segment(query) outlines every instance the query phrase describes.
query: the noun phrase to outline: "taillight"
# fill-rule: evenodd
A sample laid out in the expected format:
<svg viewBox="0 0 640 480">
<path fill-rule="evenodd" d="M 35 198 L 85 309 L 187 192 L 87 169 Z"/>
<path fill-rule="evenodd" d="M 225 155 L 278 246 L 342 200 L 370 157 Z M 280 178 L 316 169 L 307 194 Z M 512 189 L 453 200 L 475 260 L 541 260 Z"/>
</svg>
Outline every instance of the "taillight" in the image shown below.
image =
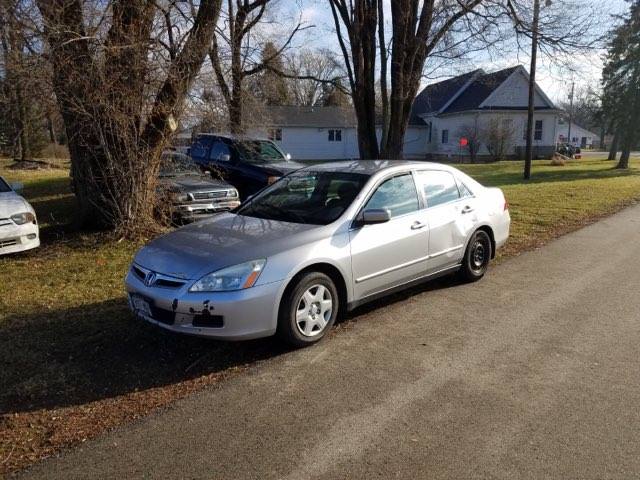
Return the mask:
<svg viewBox="0 0 640 480">
<path fill-rule="evenodd" d="M 503 211 L 507 211 L 509 209 L 509 205 L 507 200 L 505 198 L 504 203 Z"/>
</svg>

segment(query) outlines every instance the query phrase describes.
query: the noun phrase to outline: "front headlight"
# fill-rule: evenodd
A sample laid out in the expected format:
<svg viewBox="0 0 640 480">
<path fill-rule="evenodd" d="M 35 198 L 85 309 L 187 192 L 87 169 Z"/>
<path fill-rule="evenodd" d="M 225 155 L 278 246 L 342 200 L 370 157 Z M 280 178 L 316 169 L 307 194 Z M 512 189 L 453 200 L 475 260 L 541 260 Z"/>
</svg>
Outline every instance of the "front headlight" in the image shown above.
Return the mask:
<svg viewBox="0 0 640 480">
<path fill-rule="evenodd" d="M 216 292 L 240 290 L 252 287 L 258 279 L 266 263 L 266 259 L 259 259 L 226 268 L 206 275 L 199 280 L 190 288 L 189 292 Z"/>
<path fill-rule="evenodd" d="M 176 192 L 174 192 L 172 196 L 173 201 L 178 203 L 187 202 L 190 200 L 190 195 L 186 193 Z"/>
<path fill-rule="evenodd" d="M 30 222 L 34 222 L 35 220 L 35 216 L 33 213 L 29 212 L 26 212 L 17 214 L 11 216 L 12 221 L 18 225 L 22 225 Z"/>
</svg>

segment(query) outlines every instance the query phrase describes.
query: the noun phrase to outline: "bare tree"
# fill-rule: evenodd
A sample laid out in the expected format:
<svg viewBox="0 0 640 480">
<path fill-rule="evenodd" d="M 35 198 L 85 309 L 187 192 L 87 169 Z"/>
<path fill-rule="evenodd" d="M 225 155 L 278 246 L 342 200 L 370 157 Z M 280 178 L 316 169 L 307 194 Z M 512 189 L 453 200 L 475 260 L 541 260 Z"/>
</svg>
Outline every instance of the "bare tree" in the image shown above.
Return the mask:
<svg viewBox="0 0 640 480">
<path fill-rule="evenodd" d="M 523 37 L 531 40 L 531 55 L 528 108 L 528 115 L 526 135 L 526 153 L 524 171 L 524 179 L 530 179 L 533 154 L 533 126 L 536 70 L 537 66 L 537 57 L 539 51 L 551 59 L 564 58 L 564 56 L 593 48 L 598 40 L 598 30 L 595 26 L 599 18 L 598 8 L 581 1 L 569 0 L 544 0 L 543 6 L 539 0 L 505 0 L 506 12 L 514 27 L 518 40 Z"/>
<path fill-rule="evenodd" d="M 223 26 L 217 30 L 210 47 L 209 55 L 215 74 L 218 85 L 228 109 L 229 121 L 229 130 L 233 133 L 243 133 L 243 102 L 246 95 L 244 82 L 246 78 L 257 74 L 273 66 L 274 60 L 281 56 L 289 47 L 297 33 L 307 28 L 299 21 L 290 31 L 283 42 L 278 46 L 272 49 L 271 54 L 265 57 L 261 49 L 253 45 L 252 39 L 257 29 L 265 19 L 265 12 L 273 0 L 228 0 L 223 14 L 224 18 Z"/>
<path fill-rule="evenodd" d="M 465 149 L 469 155 L 471 163 L 476 163 L 481 144 L 481 134 L 477 119 L 475 122 L 462 125 L 458 130 L 457 134 L 460 139 L 464 138 L 466 141 Z"/>
<path fill-rule="evenodd" d="M 348 73 L 355 112 L 358 122 L 358 135 L 361 158 L 401 158 L 404 138 L 408 124 L 412 105 L 420 85 L 425 64 L 432 55 L 445 56 L 451 47 L 458 48 L 463 41 L 486 33 L 486 28 L 492 24 L 485 19 L 493 16 L 490 10 L 497 10 L 492 0 L 462 0 L 439 2 L 432 0 L 395 0 L 391 2 L 390 89 L 387 88 L 386 69 L 388 47 L 385 42 L 382 2 L 374 0 L 330 0 L 336 33 Z M 375 67 L 378 54 L 381 60 L 381 70 L 384 77 L 380 79 L 383 120 L 383 132 L 381 146 L 377 145 L 375 112 L 376 108 L 375 86 L 376 82 Z M 465 28 L 458 28 L 466 18 Z"/>
<path fill-rule="evenodd" d="M 481 130 L 481 135 L 484 140 L 486 146 L 494 161 L 500 161 L 506 159 L 508 151 L 511 146 L 515 131 L 511 120 L 499 117 L 493 117 L 486 122 L 485 126 Z"/>
<path fill-rule="evenodd" d="M 177 15 L 184 19 L 180 28 L 169 27 L 160 38 L 155 35 L 159 18 L 164 25 L 167 17 L 154 3 L 143 0 L 114 0 L 101 10 L 93 3 L 80 0 L 36 0 L 42 17 L 53 71 L 53 86 L 64 122 L 72 164 L 73 182 L 81 219 L 86 224 L 115 229 L 125 234 L 135 234 L 154 227 L 153 214 L 160 153 L 176 126 L 184 99 L 208 52 L 220 11 L 220 0 L 201 0 L 195 16 L 191 18 L 180 10 Z M 160 67 L 154 60 L 166 57 L 166 63 Z M 178 8 L 177 3 L 170 3 L 171 8 Z M 170 46 L 168 54 L 162 44 Z"/>
<path fill-rule="evenodd" d="M 340 81 L 344 74 L 339 63 L 331 52 L 325 49 L 315 50 L 303 49 L 287 56 L 285 60 L 284 71 L 279 74 L 286 76 L 294 105 L 311 106 L 324 104 L 327 95 L 335 89 L 344 89 L 340 83 Z M 338 83 L 337 88 L 334 83 Z"/>
<path fill-rule="evenodd" d="M 376 132 L 376 95 L 375 97 L 378 14 L 378 0 L 329 0 L 339 45 L 343 56 L 348 77 L 353 104 L 357 119 L 358 146 L 361 158 L 366 159 L 378 159 L 379 151 Z M 343 27 L 346 31 L 348 44 L 342 32 Z"/>
<path fill-rule="evenodd" d="M 35 47 L 41 39 L 38 32 L 34 27 L 33 14 L 24 2 L 17 0 L 0 0 L 0 117 L 0 128 L 4 137 L 3 146 L 10 148 L 13 157 L 24 161 L 37 154 L 47 142 L 45 120 L 50 109 L 52 94 L 48 80 L 49 72 L 43 55 Z"/>
</svg>

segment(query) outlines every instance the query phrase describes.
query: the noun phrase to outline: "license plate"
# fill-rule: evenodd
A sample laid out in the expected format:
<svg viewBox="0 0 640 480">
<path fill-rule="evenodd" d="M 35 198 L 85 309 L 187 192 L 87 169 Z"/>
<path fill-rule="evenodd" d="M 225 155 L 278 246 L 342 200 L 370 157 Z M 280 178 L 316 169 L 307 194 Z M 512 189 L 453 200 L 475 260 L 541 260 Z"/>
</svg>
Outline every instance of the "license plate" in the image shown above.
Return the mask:
<svg viewBox="0 0 640 480">
<path fill-rule="evenodd" d="M 151 317 L 151 309 L 149 304 L 144 298 L 134 295 L 132 295 L 131 299 L 133 308 L 136 312 L 136 313 Z"/>
</svg>

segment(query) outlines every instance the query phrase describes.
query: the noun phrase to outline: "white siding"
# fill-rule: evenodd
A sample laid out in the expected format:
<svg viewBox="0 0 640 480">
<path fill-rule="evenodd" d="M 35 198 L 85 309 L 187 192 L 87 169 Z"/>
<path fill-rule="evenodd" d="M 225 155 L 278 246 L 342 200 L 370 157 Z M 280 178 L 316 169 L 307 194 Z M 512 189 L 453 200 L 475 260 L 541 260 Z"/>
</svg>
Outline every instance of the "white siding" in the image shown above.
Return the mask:
<svg viewBox="0 0 640 480">
<path fill-rule="evenodd" d="M 342 128 L 342 142 L 328 141 L 330 128 L 304 127 L 277 127 L 282 129 L 282 141 L 275 141 L 285 153 L 291 154 L 292 158 L 298 160 L 342 160 L 359 158 L 359 152 L 357 138 L 357 132 L 355 128 Z M 424 158 L 426 151 L 426 144 L 428 129 L 424 127 L 409 126 L 405 138 L 405 158 Z M 251 132 L 254 136 L 267 137 L 267 129 Z M 377 128 L 378 140 L 381 136 L 381 129 Z"/>
<path fill-rule="evenodd" d="M 512 144 L 508 154 L 514 153 L 517 146 L 522 146 L 526 144 L 524 137 L 527 116 L 525 112 L 515 112 L 505 111 L 503 112 L 488 112 L 466 113 L 429 119 L 434 125 L 431 144 L 427 144 L 427 152 L 435 154 L 442 154 L 454 156 L 466 153 L 466 149 L 462 149 L 458 144 L 462 134 L 463 127 L 477 125 L 481 145 L 479 155 L 485 155 L 489 153 L 484 142 L 484 132 L 493 118 L 499 121 L 511 120 L 513 133 Z M 534 146 L 550 146 L 555 145 L 556 131 L 556 120 L 557 114 L 553 112 L 536 112 L 534 120 L 543 120 L 542 140 L 534 140 Z M 442 143 L 442 130 L 449 130 L 447 144 Z"/>
<path fill-rule="evenodd" d="M 483 107 L 514 107 L 527 108 L 528 104 L 528 80 L 521 70 L 517 70 L 494 91 L 481 105 Z M 537 107 L 546 107 L 550 108 L 554 106 L 548 103 L 537 90 L 534 97 L 534 105 Z"/>
<path fill-rule="evenodd" d="M 571 143 L 576 146 L 586 146 L 588 148 L 592 148 L 594 142 L 599 144 L 599 135 L 593 132 L 587 130 L 575 124 L 572 124 L 571 129 L 571 141 L 569 142 L 568 135 L 568 121 L 564 120 L 561 124 L 558 120 L 557 131 L 557 142 L 559 143 Z M 583 139 L 587 142 L 583 145 Z"/>
</svg>

